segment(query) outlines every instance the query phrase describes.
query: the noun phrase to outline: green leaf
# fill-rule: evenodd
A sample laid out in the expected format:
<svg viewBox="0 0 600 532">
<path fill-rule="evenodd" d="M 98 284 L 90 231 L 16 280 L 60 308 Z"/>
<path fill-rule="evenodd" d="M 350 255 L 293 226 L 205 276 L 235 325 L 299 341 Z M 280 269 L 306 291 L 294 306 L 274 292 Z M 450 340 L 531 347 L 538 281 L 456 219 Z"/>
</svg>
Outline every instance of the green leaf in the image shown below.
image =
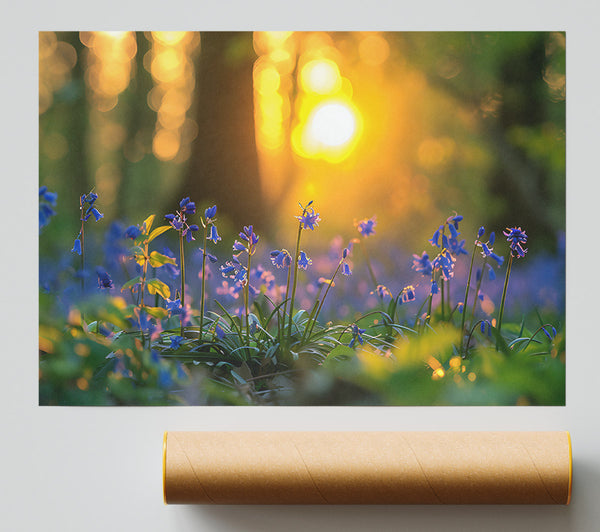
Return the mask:
<svg viewBox="0 0 600 532">
<path fill-rule="evenodd" d="M 137 276 L 124 283 L 121 289 L 122 292 L 128 289 L 132 288 L 137 284 L 141 283 L 141 277 Z"/>
<path fill-rule="evenodd" d="M 150 255 L 149 260 L 150 265 L 155 268 L 163 266 L 165 264 L 171 264 L 176 266 L 176 259 L 167 256 L 160 253 L 154 250 Z"/>
<path fill-rule="evenodd" d="M 147 281 L 147 285 L 149 293 L 153 295 L 157 293 L 165 299 L 170 298 L 170 290 L 168 286 L 163 282 L 158 279 L 154 278 Z"/>
<path fill-rule="evenodd" d="M 153 307 L 145 306 L 144 309 L 149 315 L 157 319 L 162 319 L 167 317 L 169 312 L 165 309 L 161 307 Z"/>
<path fill-rule="evenodd" d="M 332 349 L 325 359 L 328 360 L 332 360 L 338 357 L 354 357 L 356 353 L 354 349 L 348 346 L 344 345 L 339 345 Z"/>
<path fill-rule="evenodd" d="M 173 227 L 170 225 L 164 225 L 166 226 L 161 226 L 156 228 L 151 232 L 149 237 L 148 239 L 148 243 L 167 231 Z"/>
</svg>

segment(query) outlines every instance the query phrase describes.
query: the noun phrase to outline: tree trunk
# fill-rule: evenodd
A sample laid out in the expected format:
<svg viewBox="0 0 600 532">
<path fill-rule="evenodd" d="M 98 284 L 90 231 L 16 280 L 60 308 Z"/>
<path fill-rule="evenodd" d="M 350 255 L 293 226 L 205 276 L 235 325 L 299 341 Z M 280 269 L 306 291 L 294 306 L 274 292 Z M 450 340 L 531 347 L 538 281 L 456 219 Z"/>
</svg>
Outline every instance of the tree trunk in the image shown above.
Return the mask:
<svg viewBox="0 0 600 532">
<path fill-rule="evenodd" d="M 237 226 L 253 224 L 259 227 L 264 225 L 266 218 L 261 193 L 254 125 L 253 86 L 252 69 L 255 56 L 252 47 L 252 32 L 204 32 L 201 36 L 201 50 L 198 64 L 196 98 L 196 110 L 199 133 L 193 144 L 189 170 L 183 182 L 180 197 L 189 196 L 198 203 L 199 210 L 208 204 L 217 203 L 219 216 L 228 218 Z"/>
</svg>

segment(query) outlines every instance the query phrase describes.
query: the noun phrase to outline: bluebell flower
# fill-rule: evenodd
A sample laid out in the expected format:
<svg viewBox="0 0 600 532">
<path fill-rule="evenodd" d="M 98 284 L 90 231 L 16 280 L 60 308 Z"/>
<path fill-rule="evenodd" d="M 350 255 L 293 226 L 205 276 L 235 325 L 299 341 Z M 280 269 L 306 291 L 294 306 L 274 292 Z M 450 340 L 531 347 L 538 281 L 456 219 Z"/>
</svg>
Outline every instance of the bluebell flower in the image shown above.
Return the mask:
<svg viewBox="0 0 600 532">
<path fill-rule="evenodd" d="M 527 252 L 527 249 L 523 248 L 522 244 L 526 243 L 528 238 L 525 232 L 519 227 L 514 227 L 512 228 L 508 228 L 502 233 L 507 237 L 507 241 L 510 243 L 511 255 L 514 257 L 523 258 Z"/>
<path fill-rule="evenodd" d="M 416 300 L 416 293 L 413 285 L 406 285 L 408 286 L 404 287 L 401 293 L 400 300 L 400 304 L 405 304 L 413 301 Z"/>
<path fill-rule="evenodd" d="M 298 265 L 300 269 L 306 270 L 311 263 L 312 265 L 312 260 L 308 257 L 304 251 L 300 251 L 298 261 Z"/>
<path fill-rule="evenodd" d="M 357 340 L 360 345 L 364 344 L 363 334 L 367 331 L 364 329 L 360 329 L 356 324 L 352 324 L 352 338 L 349 344 L 349 347 L 354 347 L 354 346 Z"/>
<path fill-rule="evenodd" d="M 249 226 L 244 226 L 243 231 L 239 233 L 240 238 L 249 243 L 252 248 L 258 243 L 259 237 L 253 230 L 253 226 L 251 225 Z"/>
<path fill-rule="evenodd" d="M 352 273 L 352 272 L 349 266 L 345 261 L 342 266 L 342 274 L 346 276 L 350 276 Z"/>
<path fill-rule="evenodd" d="M 413 254 L 413 263 L 412 268 L 417 272 L 421 272 L 423 276 L 427 277 L 431 275 L 432 271 L 432 264 L 427 253 L 423 251 L 422 255 Z"/>
<path fill-rule="evenodd" d="M 438 293 L 439 291 L 438 285 L 436 281 L 434 280 L 432 280 L 431 285 L 431 289 L 430 291 L 431 295 L 434 295 Z"/>
<path fill-rule="evenodd" d="M 80 255 L 82 254 L 81 241 L 80 239 L 81 235 L 81 231 L 76 238 L 74 242 L 74 245 L 71 251 Z"/>
<path fill-rule="evenodd" d="M 183 230 L 182 235 L 186 237 L 186 241 L 189 242 L 196 239 L 193 236 L 193 232 L 197 231 L 199 230 L 199 226 L 195 224 L 193 224 L 188 226 Z"/>
<path fill-rule="evenodd" d="M 180 202 L 180 205 L 181 213 L 185 213 L 190 214 L 190 215 L 195 214 L 196 208 L 195 203 L 191 201 L 189 197 L 185 197 L 187 198 L 183 198 Z"/>
<path fill-rule="evenodd" d="M 304 210 L 302 216 L 295 216 L 301 223 L 304 229 L 309 229 L 314 231 L 315 227 L 318 226 L 318 222 L 322 220 L 320 219 L 319 213 L 315 213 L 314 209 L 307 206 Z"/>
<path fill-rule="evenodd" d="M 392 297 L 392 295 L 388 288 L 383 285 L 377 285 L 377 286 L 374 292 L 371 292 L 371 294 L 376 294 L 379 298 L 383 300 L 386 296 Z"/>
<path fill-rule="evenodd" d="M 91 192 L 86 195 L 85 194 L 81 195 L 80 200 L 80 210 L 82 211 L 81 220 L 86 221 L 93 215 L 97 223 L 99 220 L 105 216 L 96 209 L 94 205 L 99 196 L 95 193 Z"/>
<path fill-rule="evenodd" d="M 179 348 L 181 346 L 185 339 L 184 337 L 176 335 L 174 335 L 170 337 L 171 343 L 170 348 L 175 350 Z"/>
<path fill-rule="evenodd" d="M 443 229 L 442 225 L 439 226 L 439 227 L 434 233 L 432 237 L 429 241 L 433 246 L 440 247 L 439 241 L 440 237 L 440 235 Z"/>
<path fill-rule="evenodd" d="M 165 308 L 172 314 L 170 315 L 177 315 L 181 314 L 183 310 L 182 307 L 181 302 L 179 298 L 178 298 L 174 300 L 166 300 L 165 304 Z"/>
<path fill-rule="evenodd" d="M 270 252 L 270 257 L 272 264 L 278 268 L 284 269 L 287 268 L 291 265 L 291 254 L 285 249 L 280 250 L 274 250 Z"/>
<path fill-rule="evenodd" d="M 448 226 L 450 231 L 451 237 L 451 239 L 457 239 L 459 235 L 459 233 L 453 224 L 451 224 Z"/>
<path fill-rule="evenodd" d="M 464 248 L 465 243 L 464 239 L 459 242 L 454 238 L 450 238 L 448 241 L 448 245 L 447 248 L 453 255 L 458 256 L 461 254 L 467 255 L 468 253 Z"/>
<path fill-rule="evenodd" d="M 46 186 L 42 186 L 39 190 L 39 228 L 40 230 L 49 223 L 50 218 L 56 214 L 56 213 L 52 206 L 56 206 L 57 194 L 52 192 L 49 192 Z"/>
<path fill-rule="evenodd" d="M 216 217 L 217 207 L 216 205 L 213 206 L 205 210 L 205 218 L 207 222 L 207 224 L 208 222 Z"/>
<path fill-rule="evenodd" d="M 432 262 L 433 268 L 441 271 L 442 276 L 444 280 L 448 280 L 454 276 L 454 266 L 456 259 L 451 255 L 447 249 L 444 249 L 441 253 L 436 256 Z"/>
<path fill-rule="evenodd" d="M 113 282 L 109 274 L 100 266 L 96 268 L 96 272 L 98 277 L 98 285 L 100 289 L 111 289 L 114 287 Z"/>
<path fill-rule="evenodd" d="M 458 223 L 463 220 L 463 216 L 456 214 L 455 215 L 448 218 L 447 218 L 446 222 L 449 226 L 452 225 L 457 231 L 458 229 Z"/>
<path fill-rule="evenodd" d="M 242 243 L 237 240 L 235 240 L 233 246 L 233 251 L 235 255 L 238 255 L 243 252 L 246 251 L 246 246 Z"/>
<path fill-rule="evenodd" d="M 218 234 L 216 226 L 215 225 L 211 225 L 210 232 L 208 239 L 212 241 L 215 244 L 222 239 L 221 238 Z"/>
<path fill-rule="evenodd" d="M 487 243 L 479 242 L 478 244 L 482 248 L 482 252 L 481 252 L 483 257 L 488 257 L 492 258 L 496 262 L 498 266 L 502 265 L 504 258 L 499 256 L 493 252 L 491 248 L 489 247 Z"/>
<path fill-rule="evenodd" d="M 374 229 L 376 222 L 375 216 L 371 217 L 373 218 L 368 219 L 364 219 L 358 222 L 356 225 L 359 231 L 364 238 L 376 233 Z"/>
<path fill-rule="evenodd" d="M 478 239 L 482 237 L 485 232 L 485 228 L 482 226 L 481 226 L 478 231 L 477 236 Z"/>
<path fill-rule="evenodd" d="M 95 219 L 95 221 L 98 221 L 105 216 L 101 213 L 94 207 L 91 208 L 90 208 L 87 215 L 85 216 L 84 221 L 86 221 L 93 215 Z"/>
<path fill-rule="evenodd" d="M 135 240 L 141 235 L 141 231 L 139 227 L 136 225 L 131 225 L 126 229 L 124 233 L 124 237 L 130 239 Z"/>
<path fill-rule="evenodd" d="M 206 252 L 206 256 L 209 260 L 213 264 L 217 262 L 217 260 L 218 260 L 216 256 L 208 252 Z M 199 251 L 201 258 L 203 254 L 204 253 L 202 248 L 199 248 Z"/>
</svg>

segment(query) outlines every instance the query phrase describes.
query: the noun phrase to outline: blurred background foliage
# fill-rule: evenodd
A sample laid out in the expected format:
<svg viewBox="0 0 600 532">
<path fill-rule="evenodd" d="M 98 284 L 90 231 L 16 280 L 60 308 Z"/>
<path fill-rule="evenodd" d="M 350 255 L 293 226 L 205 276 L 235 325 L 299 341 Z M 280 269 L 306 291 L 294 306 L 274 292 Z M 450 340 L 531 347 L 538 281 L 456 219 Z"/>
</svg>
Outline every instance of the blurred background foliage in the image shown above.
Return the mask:
<svg viewBox="0 0 600 532">
<path fill-rule="evenodd" d="M 292 243 L 297 202 L 313 200 L 323 220 L 317 245 L 326 246 L 337 233 L 348 239 L 355 236 L 353 221 L 376 214 L 380 241 L 419 253 L 437 225 L 455 210 L 465 217 L 462 233 L 469 241 L 481 224 L 496 232 L 507 226 L 522 226 L 528 232 L 530 252 L 554 252 L 565 227 L 565 33 L 540 32 L 430 32 L 406 33 L 347 32 L 43 32 L 39 33 L 39 148 L 40 184 L 58 193 L 58 213 L 40 244 L 40 255 L 53 256 L 71 242 L 79 226 L 78 196 L 94 187 L 107 222 L 117 219 L 136 224 L 152 213 L 170 213 L 181 197 L 190 196 L 201 208 L 216 203 L 225 236 L 251 222 L 267 241 Z"/>
</svg>

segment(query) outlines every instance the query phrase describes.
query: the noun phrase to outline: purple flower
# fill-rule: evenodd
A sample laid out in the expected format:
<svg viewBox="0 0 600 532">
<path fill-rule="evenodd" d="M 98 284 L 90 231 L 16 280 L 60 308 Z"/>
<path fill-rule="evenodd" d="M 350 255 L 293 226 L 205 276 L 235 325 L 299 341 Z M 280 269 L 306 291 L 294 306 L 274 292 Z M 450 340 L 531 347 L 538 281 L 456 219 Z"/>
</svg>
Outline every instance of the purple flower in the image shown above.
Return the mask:
<svg viewBox="0 0 600 532">
<path fill-rule="evenodd" d="M 314 209 L 307 206 L 303 211 L 303 215 L 295 217 L 302 223 L 304 229 L 309 229 L 314 231 L 315 227 L 321 219 L 320 218 L 319 213 L 315 213 Z"/>
<path fill-rule="evenodd" d="M 360 329 L 356 324 L 352 324 L 352 338 L 349 344 L 348 343 L 349 347 L 354 347 L 354 346 L 357 340 L 362 346 L 364 344 L 364 340 L 362 336 L 365 332 L 367 330 L 363 329 Z"/>
<path fill-rule="evenodd" d="M 178 349 L 182 344 L 185 339 L 184 337 L 176 335 L 170 337 L 171 343 L 170 348 L 174 350 Z"/>
<path fill-rule="evenodd" d="M 114 287 L 113 282 L 109 274 L 101 267 L 97 267 L 96 271 L 98 278 L 98 285 L 100 289 L 106 289 L 110 290 Z"/>
<path fill-rule="evenodd" d="M 427 253 L 424 250 L 422 254 L 423 255 L 419 256 L 417 254 L 413 254 L 413 263 L 412 268 L 417 272 L 421 272 L 423 276 L 427 277 L 431 275 L 432 271 L 432 264 Z"/>
<path fill-rule="evenodd" d="M 217 262 L 217 260 L 218 260 L 216 256 L 210 253 L 206 252 L 206 256 L 209 260 L 213 264 Z M 199 248 L 201 258 L 204 252 L 202 248 Z"/>
<path fill-rule="evenodd" d="M 446 248 L 441 253 L 436 256 L 432 262 L 432 265 L 435 270 L 440 270 L 442 274 L 443 279 L 447 281 L 454 276 L 454 264 L 456 260 L 449 252 Z"/>
<path fill-rule="evenodd" d="M 373 218 L 368 219 L 364 219 L 360 221 L 356 224 L 359 231 L 363 237 L 367 237 L 375 233 L 374 229 L 376 222 L 375 216 L 371 217 Z"/>
<path fill-rule="evenodd" d="M 205 218 L 207 222 L 208 223 L 210 219 L 211 220 L 215 218 L 217 210 L 217 206 L 215 205 L 205 210 Z"/>
<path fill-rule="evenodd" d="M 429 241 L 433 246 L 440 247 L 439 241 L 441 232 L 442 232 L 443 228 L 442 224 L 434 233 L 432 237 Z"/>
<path fill-rule="evenodd" d="M 481 226 L 478 231 L 477 237 L 478 239 L 482 237 L 485 232 L 485 228 L 482 226 Z"/>
<path fill-rule="evenodd" d="M 300 251 L 299 257 L 298 260 L 298 265 L 300 269 L 306 270 L 311 263 L 312 265 L 312 260 L 308 257 L 304 251 Z"/>
<path fill-rule="evenodd" d="M 458 223 L 463 220 L 463 216 L 456 214 L 455 215 L 448 218 L 447 218 L 446 222 L 449 226 L 452 225 L 457 231 L 458 229 Z"/>
<path fill-rule="evenodd" d="M 283 269 L 288 268 L 291 264 L 291 256 L 285 248 L 281 250 L 275 250 L 271 251 L 270 255 L 271 261 L 275 267 Z"/>
<path fill-rule="evenodd" d="M 406 285 L 408 286 L 404 287 L 401 293 L 400 298 L 400 304 L 403 304 L 408 303 L 413 301 L 416 299 L 416 295 L 415 290 L 413 285 Z"/>
<path fill-rule="evenodd" d="M 39 190 L 39 228 L 40 230 L 49 223 L 50 218 L 56 214 L 55 210 L 51 207 L 56 205 L 57 194 L 52 192 L 48 191 L 46 186 L 42 186 Z"/>
<path fill-rule="evenodd" d="M 124 233 L 124 237 L 127 238 L 134 240 L 138 238 L 141 234 L 141 231 L 138 226 L 134 225 L 131 225 L 126 229 Z"/>
<path fill-rule="evenodd" d="M 185 197 L 187 198 L 183 198 L 180 202 L 180 205 L 181 213 L 186 213 L 190 215 L 195 214 L 196 208 L 195 203 L 190 201 L 190 197 Z"/>
<path fill-rule="evenodd" d="M 507 241 L 510 243 L 511 255 L 514 257 L 523 258 L 528 250 L 521 245 L 526 243 L 528 238 L 525 232 L 519 227 L 514 227 L 512 228 L 508 228 L 502 233 L 507 237 Z"/>
<path fill-rule="evenodd" d="M 234 254 L 238 255 L 243 252 L 246 251 L 246 246 L 242 243 L 237 240 L 235 240 L 233 246 L 233 250 Z"/>
<path fill-rule="evenodd" d="M 74 242 L 74 245 L 71 251 L 80 255 L 82 254 L 81 242 L 80 238 L 81 236 L 81 232 L 80 232 Z"/>
<path fill-rule="evenodd" d="M 376 293 L 378 297 L 382 299 L 383 300 L 386 296 L 390 296 L 391 298 L 391 294 L 388 288 L 383 285 L 377 285 L 377 286 L 374 292 L 371 292 L 371 294 Z"/>
<path fill-rule="evenodd" d="M 433 295 L 437 294 L 439 290 L 438 287 L 437 283 L 434 279 L 431 283 L 431 289 L 430 293 Z"/>
<path fill-rule="evenodd" d="M 342 266 L 342 274 L 346 276 L 350 276 L 352 273 L 352 272 L 348 264 L 344 262 Z"/>
<path fill-rule="evenodd" d="M 212 241 L 215 244 L 222 239 L 221 238 L 218 234 L 216 226 L 215 225 L 211 225 L 210 234 L 209 233 L 208 239 Z"/>
</svg>

